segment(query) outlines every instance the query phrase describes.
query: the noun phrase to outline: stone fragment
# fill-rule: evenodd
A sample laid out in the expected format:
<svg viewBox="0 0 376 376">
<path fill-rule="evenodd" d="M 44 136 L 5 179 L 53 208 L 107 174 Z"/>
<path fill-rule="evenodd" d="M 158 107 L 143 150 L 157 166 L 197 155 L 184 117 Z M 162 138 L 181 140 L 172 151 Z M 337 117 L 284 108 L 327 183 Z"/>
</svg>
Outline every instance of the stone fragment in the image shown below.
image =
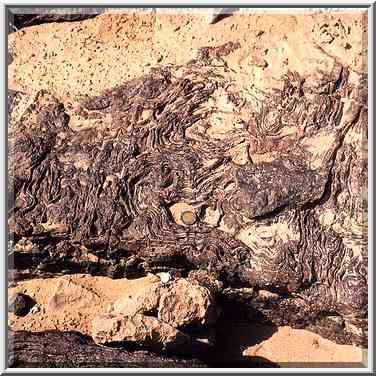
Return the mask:
<svg viewBox="0 0 376 376">
<path fill-rule="evenodd" d="M 97 344 L 104 344 L 124 342 L 130 342 L 159 351 L 163 350 L 172 351 L 184 351 L 190 344 L 190 337 L 186 335 L 170 325 L 161 321 L 156 318 L 139 314 L 130 316 L 112 313 L 99 316 L 94 319 L 93 324 L 92 337 Z"/>
<path fill-rule="evenodd" d="M 200 286 L 197 281 L 191 281 L 184 279 L 178 279 L 170 286 L 166 292 L 162 294 L 159 306 L 158 318 L 163 321 L 166 322 L 175 327 L 181 327 L 190 325 L 197 326 L 209 325 L 216 321 L 217 315 L 213 298 L 210 292 L 207 288 Z"/>
<path fill-rule="evenodd" d="M 159 273 L 159 276 L 162 283 L 166 283 L 170 282 L 171 278 L 171 274 L 170 273 L 162 272 L 163 273 Z"/>
<path fill-rule="evenodd" d="M 141 290 L 137 290 L 130 294 L 115 301 L 113 305 L 113 312 L 120 313 L 126 315 L 133 315 L 137 313 L 153 312 L 157 310 L 162 292 L 165 290 L 162 283 L 161 282 L 155 283 L 148 288 Z"/>
<path fill-rule="evenodd" d="M 19 293 L 16 294 L 10 298 L 8 307 L 9 312 L 13 313 L 17 316 L 26 316 L 30 311 L 35 304 L 35 301 L 29 296 L 25 294 Z"/>
</svg>

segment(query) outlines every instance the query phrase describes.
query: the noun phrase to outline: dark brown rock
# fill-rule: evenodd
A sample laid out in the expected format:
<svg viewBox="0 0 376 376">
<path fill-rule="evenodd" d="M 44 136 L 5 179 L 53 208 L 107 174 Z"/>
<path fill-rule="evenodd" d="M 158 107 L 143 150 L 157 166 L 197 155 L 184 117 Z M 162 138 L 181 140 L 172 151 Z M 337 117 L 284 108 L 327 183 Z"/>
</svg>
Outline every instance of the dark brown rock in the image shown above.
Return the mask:
<svg viewBox="0 0 376 376">
<path fill-rule="evenodd" d="M 11 368 L 23 367 L 42 368 L 46 367 L 53 368 L 108 368 L 184 368 L 205 367 L 204 363 L 196 359 L 187 359 L 170 356 L 160 355 L 147 351 L 128 351 L 127 349 L 106 347 L 96 345 L 90 337 L 86 337 L 76 332 L 64 332 L 50 331 L 34 333 L 24 331 L 10 332 L 9 362 Z"/>
<path fill-rule="evenodd" d="M 9 303 L 8 308 L 9 312 L 13 313 L 17 316 L 25 316 L 29 313 L 31 309 L 36 303 L 31 297 L 25 294 L 20 293 L 16 293 L 15 295 L 11 297 Z"/>
</svg>

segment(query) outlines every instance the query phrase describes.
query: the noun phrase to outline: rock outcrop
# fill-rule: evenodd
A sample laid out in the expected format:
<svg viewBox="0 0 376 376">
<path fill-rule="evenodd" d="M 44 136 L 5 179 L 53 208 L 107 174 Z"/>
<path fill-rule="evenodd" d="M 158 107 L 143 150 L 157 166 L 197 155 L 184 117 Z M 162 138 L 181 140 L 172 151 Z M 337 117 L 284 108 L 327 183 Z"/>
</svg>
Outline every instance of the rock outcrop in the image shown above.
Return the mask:
<svg viewBox="0 0 376 376">
<path fill-rule="evenodd" d="M 171 284 L 166 292 L 161 295 L 158 311 L 158 317 L 160 320 L 168 323 L 174 327 L 195 326 L 206 326 L 214 323 L 217 317 L 216 307 L 209 290 L 201 286 L 196 282 L 183 279 L 178 279 Z"/>
<path fill-rule="evenodd" d="M 248 75 L 233 63 L 232 56 L 249 44 L 236 40 L 214 46 L 200 47 L 194 58 L 181 64 L 161 65 L 124 82 L 125 74 L 102 93 L 78 99 L 75 107 L 64 106 L 58 94 L 45 90 L 38 91 L 31 103 L 12 124 L 9 133 L 9 212 L 10 262 L 16 279 L 82 272 L 119 278 L 177 270 L 186 273 L 203 268 L 227 287 L 245 287 L 272 292 L 278 296 L 257 301 L 257 310 L 275 324 L 306 327 L 328 315 L 340 316 L 345 322 L 346 338 L 356 343 L 366 343 L 368 310 L 367 271 L 367 140 L 368 120 L 367 73 L 347 65 L 348 41 L 344 45 L 340 58 L 332 58 L 329 52 L 336 44 L 345 42 L 350 30 L 333 21 L 312 26 L 313 41 L 308 49 L 294 50 L 294 60 L 304 59 L 303 69 L 292 65 L 272 77 L 267 75 L 247 86 L 242 84 L 251 77 L 259 77 L 275 58 L 281 60 L 282 50 L 270 52 L 263 46 L 264 60 L 247 55 Z M 179 298 L 185 308 L 172 318 L 176 293 L 172 291 L 160 296 L 159 317 L 177 326 L 210 321 L 197 306 L 188 307 L 190 294 Z M 9 69 L 14 85 L 23 90 L 26 82 L 13 67 L 23 59 L 19 49 Z M 180 222 L 173 214 L 177 204 L 190 208 L 189 216 Z M 285 52 L 293 45 L 286 35 L 279 42 Z M 287 32 L 299 22 L 295 17 L 283 31 Z M 32 245 L 26 252 L 18 246 L 26 240 Z M 311 51 L 306 60 L 301 57 L 301 51 Z M 206 298 L 200 298 L 203 306 L 209 307 Z M 155 307 L 154 299 L 146 307 Z"/>
<path fill-rule="evenodd" d="M 157 311 L 161 297 L 161 296 L 166 289 L 162 282 L 156 282 L 147 289 L 145 290 L 137 291 L 136 293 L 132 293 L 115 301 L 109 309 L 115 312 L 130 316 L 139 313 L 152 313 Z"/>
<path fill-rule="evenodd" d="M 109 313 L 102 316 L 96 317 L 93 323 L 93 330 L 92 337 L 97 344 L 126 343 L 132 343 L 141 346 L 146 346 L 157 351 L 179 352 L 183 353 L 189 350 L 190 341 L 189 337 L 170 325 L 159 320 L 153 317 L 137 314 L 130 316 L 119 314 L 113 314 Z"/>
</svg>

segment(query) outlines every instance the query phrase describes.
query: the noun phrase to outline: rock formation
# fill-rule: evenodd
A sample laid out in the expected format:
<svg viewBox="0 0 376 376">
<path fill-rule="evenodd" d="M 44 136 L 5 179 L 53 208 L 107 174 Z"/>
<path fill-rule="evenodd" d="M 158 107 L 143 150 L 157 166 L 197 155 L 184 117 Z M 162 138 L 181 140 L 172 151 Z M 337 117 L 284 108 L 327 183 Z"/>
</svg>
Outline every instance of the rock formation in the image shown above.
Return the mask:
<svg viewBox="0 0 376 376">
<path fill-rule="evenodd" d="M 68 111 L 58 97 L 43 89 L 32 97 L 20 92 L 10 92 L 8 98 L 10 110 L 8 185 L 9 266 L 13 282 L 30 278 L 82 273 L 120 278 L 133 278 L 152 273 L 168 273 L 150 289 L 132 297 L 125 296 L 113 302 L 107 313 L 97 316 L 92 335 L 97 343 L 139 342 L 162 351 L 190 342 L 185 328 L 212 324 L 218 315 L 213 301 L 218 296 L 229 304 L 240 302 L 250 316 L 260 317 L 274 324 L 308 328 L 340 343 L 354 343 L 366 347 L 367 339 L 367 190 L 367 75 L 354 70 L 334 59 L 332 69 L 303 75 L 291 70 L 277 78 L 282 83 L 278 89 L 262 90 L 253 87 L 247 91 L 236 82 L 226 59 L 242 46 L 242 40 L 199 49 L 195 58 L 183 64 L 160 65 L 135 79 L 127 80 L 97 96 L 88 96 Z M 59 287 L 48 306 L 51 311 L 61 309 L 71 288 L 68 283 Z M 85 299 L 97 298 L 75 287 L 73 297 L 85 305 Z M 20 100 L 30 103 L 22 113 L 12 114 L 13 109 Z M 40 337 L 50 343 L 52 333 Z M 252 64 L 264 66 L 256 57 Z M 246 291 L 235 298 L 232 292 Z"/>
</svg>

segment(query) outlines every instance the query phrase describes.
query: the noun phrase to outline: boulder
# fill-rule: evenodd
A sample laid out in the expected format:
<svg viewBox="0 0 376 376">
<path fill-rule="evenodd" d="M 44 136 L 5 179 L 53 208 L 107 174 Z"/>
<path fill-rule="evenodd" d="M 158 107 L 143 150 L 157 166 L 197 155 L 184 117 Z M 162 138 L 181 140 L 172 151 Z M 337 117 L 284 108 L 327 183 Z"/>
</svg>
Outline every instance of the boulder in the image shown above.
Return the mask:
<svg viewBox="0 0 376 376">
<path fill-rule="evenodd" d="M 92 337 L 97 344 L 124 343 L 132 343 L 158 351 L 180 351 L 186 349 L 190 344 L 190 337 L 186 335 L 170 325 L 161 321 L 154 317 L 147 316 L 140 314 L 131 315 L 127 316 L 122 314 L 109 313 L 104 315 L 99 316 L 94 319 L 93 324 Z"/>
<path fill-rule="evenodd" d="M 112 310 L 117 313 L 119 313 L 130 316 L 137 313 L 154 312 L 157 310 L 162 292 L 166 290 L 161 282 L 151 285 L 148 289 L 137 290 L 133 293 L 125 296 L 115 301 L 112 307 Z"/>
<path fill-rule="evenodd" d="M 19 293 L 17 293 L 11 297 L 9 301 L 8 308 L 9 312 L 13 313 L 17 316 L 25 316 L 30 312 L 31 308 L 35 305 L 35 301 L 29 296 L 25 294 Z"/>
<path fill-rule="evenodd" d="M 199 285 L 198 281 L 183 279 L 177 279 L 162 295 L 160 301 L 158 312 L 158 318 L 162 321 L 168 323 L 174 327 L 195 326 L 200 326 L 209 325 L 215 322 L 217 315 L 213 297 L 208 289 Z"/>
</svg>

